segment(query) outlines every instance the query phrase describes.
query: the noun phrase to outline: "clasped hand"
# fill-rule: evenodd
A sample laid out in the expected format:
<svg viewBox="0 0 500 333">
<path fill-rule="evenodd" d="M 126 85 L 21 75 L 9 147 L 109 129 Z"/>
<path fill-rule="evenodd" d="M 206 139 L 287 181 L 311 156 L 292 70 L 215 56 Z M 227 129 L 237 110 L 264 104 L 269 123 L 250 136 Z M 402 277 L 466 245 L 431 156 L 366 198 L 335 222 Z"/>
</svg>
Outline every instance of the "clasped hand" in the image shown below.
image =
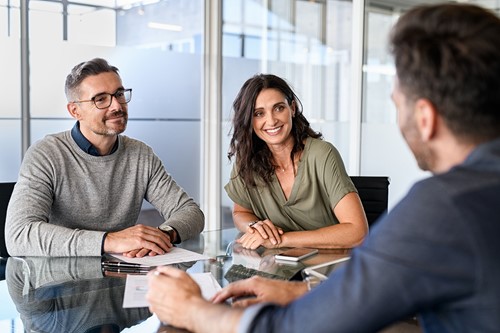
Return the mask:
<svg viewBox="0 0 500 333">
<path fill-rule="evenodd" d="M 247 228 L 244 235 L 240 237 L 237 241 L 239 243 L 245 248 L 254 250 L 261 246 L 268 248 L 277 248 L 281 247 L 282 240 L 281 236 L 285 232 L 280 228 L 276 226 L 268 219 L 256 222 Z"/>
<path fill-rule="evenodd" d="M 143 257 L 147 255 L 152 256 L 169 252 L 173 246 L 169 236 L 155 227 L 138 224 L 120 231 L 108 233 L 104 242 L 104 251 L 108 253 L 121 253 L 125 256 L 130 257 Z"/>
</svg>

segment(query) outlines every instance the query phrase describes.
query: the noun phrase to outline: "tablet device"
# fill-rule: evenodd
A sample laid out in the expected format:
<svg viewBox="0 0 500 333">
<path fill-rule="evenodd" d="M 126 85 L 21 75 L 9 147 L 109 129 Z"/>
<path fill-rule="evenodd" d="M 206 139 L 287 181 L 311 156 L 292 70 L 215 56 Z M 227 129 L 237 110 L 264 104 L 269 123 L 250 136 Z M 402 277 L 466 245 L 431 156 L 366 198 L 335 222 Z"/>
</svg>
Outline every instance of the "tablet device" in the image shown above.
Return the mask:
<svg viewBox="0 0 500 333">
<path fill-rule="evenodd" d="M 318 278 L 323 281 L 326 280 L 331 273 L 346 263 L 346 261 L 350 259 L 350 257 L 344 257 L 346 258 L 337 259 L 332 261 L 317 265 L 308 267 L 303 270 L 304 277 L 313 276 Z"/>
<path fill-rule="evenodd" d="M 303 259 L 318 253 L 318 249 L 302 248 L 293 248 L 288 250 L 287 250 L 282 253 L 278 254 L 275 255 L 275 259 L 278 260 L 295 261 L 299 261 Z"/>
</svg>

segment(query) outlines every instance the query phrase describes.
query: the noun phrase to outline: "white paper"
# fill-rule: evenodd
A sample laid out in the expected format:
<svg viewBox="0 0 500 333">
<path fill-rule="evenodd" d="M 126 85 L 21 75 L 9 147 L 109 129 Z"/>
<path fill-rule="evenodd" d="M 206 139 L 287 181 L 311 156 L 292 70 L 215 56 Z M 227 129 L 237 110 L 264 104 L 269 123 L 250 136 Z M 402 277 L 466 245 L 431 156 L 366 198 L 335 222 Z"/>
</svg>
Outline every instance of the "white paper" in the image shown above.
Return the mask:
<svg viewBox="0 0 500 333">
<path fill-rule="evenodd" d="M 134 263 L 151 266 L 157 266 L 188 262 L 201 260 L 210 259 L 209 257 L 201 254 L 178 247 L 175 247 L 170 250 L 172 251 L 162 255 L 151 256 L 147 256 L 140 258 L 131 258 L 118 254 L 109 254 L 112 256 L 123 261 L 130 263 Z"/>
<path fill-rule="evenodd" d="M 148 307 L 149 305 L 146 299 L 146 295 L 148 290 L 148 275 L 127 275 L 124 295 L 123 308 L 144 307 Z M 190 275 L 200 287 L 203 297 L 208 300 L 212 298 L 215 293 L 222 288 L 210 272 L 206 273 L 194 273 Z"/>
</svg>

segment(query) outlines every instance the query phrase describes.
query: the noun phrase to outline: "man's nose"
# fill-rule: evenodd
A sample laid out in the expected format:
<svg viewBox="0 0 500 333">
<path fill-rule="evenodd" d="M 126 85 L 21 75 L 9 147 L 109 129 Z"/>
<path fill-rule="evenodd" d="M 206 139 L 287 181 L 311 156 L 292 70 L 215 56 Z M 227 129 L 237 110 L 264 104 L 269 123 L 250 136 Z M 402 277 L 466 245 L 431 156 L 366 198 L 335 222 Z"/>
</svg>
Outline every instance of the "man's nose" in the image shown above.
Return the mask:
<svg viewBox="0 0 500 333">
<path fill-rule="evenodd" d="M 122 109 L 122 105 L 120 104 L 115 96 L 111 95 L 111 103 L 109 107 L 110 110 L 120 110 Z"/>
</svg>

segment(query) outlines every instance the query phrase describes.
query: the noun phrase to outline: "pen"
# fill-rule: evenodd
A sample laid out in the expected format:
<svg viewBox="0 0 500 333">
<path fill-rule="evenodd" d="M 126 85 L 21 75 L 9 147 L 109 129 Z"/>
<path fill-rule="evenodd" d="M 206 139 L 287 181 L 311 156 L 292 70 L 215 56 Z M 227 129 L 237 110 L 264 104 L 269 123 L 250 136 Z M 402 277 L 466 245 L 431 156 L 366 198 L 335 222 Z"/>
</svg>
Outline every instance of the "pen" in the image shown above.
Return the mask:
<svg viewBox="0 0 500 333">
<path fill-rule="evenodd" d="M 108 268 L 114 268 L 112 267 L 119 268 L 117 267 L 129 268 L 142 269 L 140 268 L 147 269 L 151 269 L 152 267 L 153 266 L 144 265 L 140 264 L 123 262 L 115 261 L 103 261 L 102 264 L 103 267 Z"/>
<path fill-rule="evenodd" d="M 150 272 L 150 270 L 139 269 L 123 268 L 108 267 L 104 267 L 103 270 L 105 272 L 123 273 L 130 274 L 146 274 Z"/>
</svg>

